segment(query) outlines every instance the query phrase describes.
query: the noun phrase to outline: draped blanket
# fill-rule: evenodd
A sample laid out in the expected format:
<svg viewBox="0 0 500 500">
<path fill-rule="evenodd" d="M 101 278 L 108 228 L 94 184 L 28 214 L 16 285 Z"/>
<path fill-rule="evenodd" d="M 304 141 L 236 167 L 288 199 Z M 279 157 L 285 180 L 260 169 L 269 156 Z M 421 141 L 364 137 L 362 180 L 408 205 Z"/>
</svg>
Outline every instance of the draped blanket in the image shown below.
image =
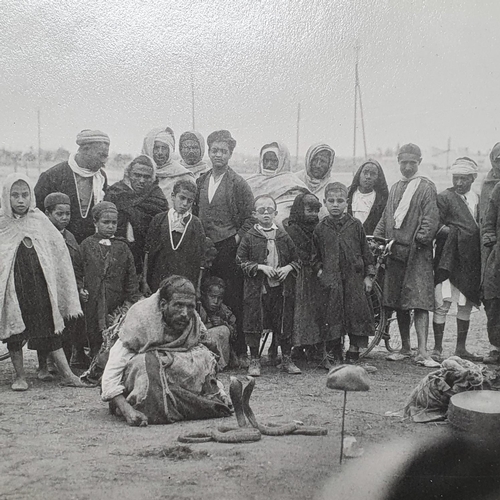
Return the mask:
<svg viewBox="0 0 500 500">
<path fill-rule="evenodd" d="M 63 237 L 42 212 L 35 208 L 35 198 L 33 188 L 29 179 L 21 174 L 11 174 L 5 180 L 2 191 L 0 220 L 0 339 L 6 339 L 25 330 L 15 288 L 14 273 L 14 266 L 17 250 L 24 238 L 30 238 L 37 253 L 47 284 L 52 310 L 53 319 L 56 333 L 62 332 L 64 328 L 64 318 L 76 317 L 82 314 L 73 268 L 69 252 Z M 25 216 L 17 218 L 13 215 L 10 200 L 10 191 L 14 183 L 20 180 L 26 182 L 31 192 L 31 202 L 29 210 Z"/>
<path fill-rule="evenodd" d="M 137 353 L 127 364 L 123 378 L 123 383 L 128 402 L 138 410 L 146 414 L 150 424 L 162 424 L 185 420 L 223 417 L 231 415 L 228 406 L 223 402 L 221 389 L 216 379 L 216 357 L 201 343 L 202 335 L 206 330 L 197 312 L 180 337 L 172 341 L 165 341 L 165 328 L 160 307 L 159 291 L 156 293 L 131 307 L 120 328 L 119 337 L 124 347 L 129 350 Z"/>
</svg>

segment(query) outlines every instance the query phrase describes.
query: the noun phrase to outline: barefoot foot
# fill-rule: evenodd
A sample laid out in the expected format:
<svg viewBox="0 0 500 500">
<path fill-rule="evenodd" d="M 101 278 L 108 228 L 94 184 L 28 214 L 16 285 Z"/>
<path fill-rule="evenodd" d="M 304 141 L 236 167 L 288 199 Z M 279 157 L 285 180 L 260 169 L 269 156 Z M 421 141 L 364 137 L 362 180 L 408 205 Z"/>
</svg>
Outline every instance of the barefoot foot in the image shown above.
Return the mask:
<svg viewBox="0 0 500 500">
<path fill-rule="evenodd" d="M 37 376 L 38 380 L 45 381 L 45 382 L 52 381 L 54 380 L 55 376 L 46 369 L 42 369 L 38 371 Z"/>
</svg>

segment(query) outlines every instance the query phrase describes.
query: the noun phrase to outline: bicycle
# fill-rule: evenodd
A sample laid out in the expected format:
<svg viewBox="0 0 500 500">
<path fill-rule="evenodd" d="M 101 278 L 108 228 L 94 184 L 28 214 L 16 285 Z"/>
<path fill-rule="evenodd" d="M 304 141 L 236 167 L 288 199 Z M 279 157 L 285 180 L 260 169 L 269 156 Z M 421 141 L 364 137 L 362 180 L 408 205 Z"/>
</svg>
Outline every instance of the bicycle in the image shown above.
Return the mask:
<svg viewBox="0 0 500 500">
<path fill-rule="evenodd" d="M 360 359 L 367 356 L 383 339 L 386 349 L 390 352 L 398 351 L 401 347 L 401 339 L 398 327 L 394 324 L 395 318 L 392 317 L 392 312 L 386 309 L 383 305 L 383 295 L 381 285 L 383 281 L 386 261 L 390 254 L 394 240 L 389 240 L 373 236 L 367 236 L 370 249 L 376 258 L 375 273 L 375 277 L 373 283 L 372 291 L 367 294 L 372 312 L 375 322 L 375 330 L 374 335 L 370 338 L 368 346 L 365 350 L 360 353 Z"/>
</svg>

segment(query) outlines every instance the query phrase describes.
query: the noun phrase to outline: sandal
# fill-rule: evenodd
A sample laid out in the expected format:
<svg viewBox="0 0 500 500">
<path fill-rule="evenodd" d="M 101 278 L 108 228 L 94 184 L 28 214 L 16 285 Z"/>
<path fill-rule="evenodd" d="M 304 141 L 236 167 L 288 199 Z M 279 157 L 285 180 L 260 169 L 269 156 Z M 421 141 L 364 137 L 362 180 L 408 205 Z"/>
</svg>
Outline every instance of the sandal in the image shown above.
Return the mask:
<svg viewBox="0 0 500 500">
<path fill-rule="evenodd" d="M 420 356 L 419 356 L 413 361 L 419 366 L 420 366 L 428 368 L 440 368 L 441 364 L 431 358 L 429 358 L 425 359 Z"/>
<path fill-rule="evenodd" d="M 403 353 L 398 352 L 390 354 L 386 358 L 386 360 L 391 361 L 400 361 L 402 360 L 411 358 L 411 355 L 408 353 Z"/>
</svg>

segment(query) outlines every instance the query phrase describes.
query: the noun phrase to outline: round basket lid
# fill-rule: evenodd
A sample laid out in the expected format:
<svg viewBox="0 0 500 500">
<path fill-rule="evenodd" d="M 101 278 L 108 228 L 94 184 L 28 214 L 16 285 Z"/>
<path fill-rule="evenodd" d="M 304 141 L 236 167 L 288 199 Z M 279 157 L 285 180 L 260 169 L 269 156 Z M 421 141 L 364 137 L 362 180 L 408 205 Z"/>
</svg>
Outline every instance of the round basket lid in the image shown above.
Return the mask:
<svg viewBox="0 0 500 500">
<path fill-rule="evenodd" d="M 465 392 L 454 395 L 450 400 L 448 412 L 448 419 L 450 423 L 459 429 L 476 434 L 482 434 L 494 432 L 500 432 L 500 392 L 483 390 L 475 391 Z"/>
</svg>

